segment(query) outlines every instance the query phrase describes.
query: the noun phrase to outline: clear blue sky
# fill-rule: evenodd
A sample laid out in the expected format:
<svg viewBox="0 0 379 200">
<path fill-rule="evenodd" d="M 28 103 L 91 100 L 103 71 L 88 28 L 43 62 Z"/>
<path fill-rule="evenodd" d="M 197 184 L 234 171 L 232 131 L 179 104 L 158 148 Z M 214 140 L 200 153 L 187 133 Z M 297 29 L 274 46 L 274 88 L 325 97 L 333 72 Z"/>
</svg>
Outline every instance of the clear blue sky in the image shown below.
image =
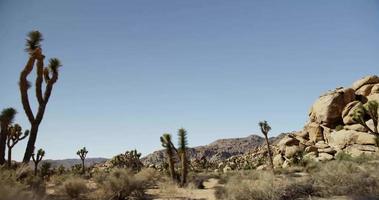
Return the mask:
<svg viewBox="0 0 379 200">
<path fill-rule="evenodd" d="M 72 158 L 79 147 L 86 146 L 89 150 L 89 157 L 109 157 L 127 150 L 136 148 L 144 154 L 160 148 L 159 136 L 166 131 L 176 135 L 177 128 L 184 127 L 189 131 L 189 142 L 191 146 L 203 145 L 220 138 L 242 137 L 259 132 L 258 121 L 267 119 L 272 127 L 272 135 L 301 129 L 306 121 L 309 108 L 321 93 L 339 86 L 349 86 L 354 80 L 369 74 L 379 74 L 379 1 L 368 0 L 274 1 L 229 1 L 208 1 L 200 0 L 190 1 L 140 0 L 136 1 L 114 0 L 110 1 L 80 0 L 53 1 L 49 0 L 0 0 L 0 93 L 0 108 L 14 106 L 19 112 L 16 121 L 25 127 L 29 126 L 22 108 L 17 84 L 19 74 L 27 59 L 27 53 L 23 52 L 26 33 L 36 28 L 44 34 L 43 50 L 47 58 L 59 57 L 64 65 L 61 69 L 59 81 L 55 86 L 39 133 L 36 148 L 45 148 L 48 158 Z M 16 159 L 20 159 L 24 150 L 24 143 L 15 147 Z"/>
</svg>

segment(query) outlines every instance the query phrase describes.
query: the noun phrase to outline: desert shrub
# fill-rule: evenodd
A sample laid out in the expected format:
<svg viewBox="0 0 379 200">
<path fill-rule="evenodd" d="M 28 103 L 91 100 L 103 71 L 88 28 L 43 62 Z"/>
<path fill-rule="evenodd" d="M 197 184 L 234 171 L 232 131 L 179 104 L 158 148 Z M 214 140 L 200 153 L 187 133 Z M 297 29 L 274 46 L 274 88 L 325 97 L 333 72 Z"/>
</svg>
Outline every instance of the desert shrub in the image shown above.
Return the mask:
<svg viewBox="0 0 379 200">
<path fill-rule="evenodd" d="M 22 181 L 30 188 L 33 193 L 33 194 L 39 198 L 41 198 L 45 195 L 46 191 L 46 184 L 42 177 L 31 175 L 27 177 Z"/>
<path fill-rule="evenodd" d="M 17 175 L 15 171 L 11 170 L 7 170 L 2 167 L 0 167 L 0 198 L 3 200 L 32 200 L 33 198 L 33 193 L 29 190 L 27 185 L 21 183 L 21 182 L 17 181 Z"/>
<path fill-rule="evenodd" d="M 88 188 L 86 184 L 86 181 L 80 178 L 76 177 L 71 177 L 64 182 L 61 189 L 61 193 L 62 193 L 67 196 L 71 199 L 76 199 L 88 192 Z"/>
<path fill-rule="evenodd" d="M 350 161 L 355 162 L 360 164 L 365 163 L 369 161 L 377 159 L 378 158 L 374 155 L 362 154 L 360 156 L 354 157 L 347 153 L 343 151 L 341 151 L 337 153 L 335 157 L 337 161 Z"/>
<path fill-rule="evenodd" d="M 41 164 L 40 171 L 41 177 L 47 177 L 51 175 L 52 174 L 51 165 L 53 165 L 49 162 L 44 162 Z"/>
<path fill-rule="evenodd" d="M 343 195 L 378 196 L 379 194 L 379 174 L 375 166 L 371 166 L 368 164 L 359 164 L 355 162 L 349 161 L 332 161 L 320 166 L 320 170 L 312 175 L 316 185 L 322 196 Z"/>
<path fill-rule="evenodd" d="M 237 174 L 229 178 L 229 179 L 225 187 L 220 187 L 216 188 L 215 194 L 217 199 L 240 200 L 290 200 L 303 197 L 307 197 L 315 193 L 315 191 L 310 180 L 295 181 L 293 178 L 276 176 L 269 172 L 263 171 L 258 172 L 253 170 L 252 172 L 248 172 Z"/>
<path fill-rule="evenodd" d="M 104 197 L 106 199 L 113 200 L 136 199 L 142 199 L 145 194 L 145 190 L 150 186 L 151 182 L 151 178 L 152 173 L 144 170 L 138 174 L 134 174 L 131 170 L 125 169 L 116 169 L 111 172 L 101 184 L 100 184 L 102 188 Z"/>
</svg>

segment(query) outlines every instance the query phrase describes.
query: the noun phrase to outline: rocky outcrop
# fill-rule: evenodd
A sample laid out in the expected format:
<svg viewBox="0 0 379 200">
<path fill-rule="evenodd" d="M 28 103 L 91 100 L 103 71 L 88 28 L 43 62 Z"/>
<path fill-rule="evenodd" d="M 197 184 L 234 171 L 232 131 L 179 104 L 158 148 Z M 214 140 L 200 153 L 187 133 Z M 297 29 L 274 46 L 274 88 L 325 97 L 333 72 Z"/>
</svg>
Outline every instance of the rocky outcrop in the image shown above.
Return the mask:
<svg viewBox="0 0 379 200">
<path fill-rule="evenodd" d="M 362 125 L 357 123 L 353 118 L 353 114 L 356 108 L 360 107 L 369 100 L 375 100 L 379 102 L 379 77 L 375 76 L 367 76 L 353 83 L 352 88 L 339 88 L 323 95 L 312 105 L 309 116 L 309 122 L 305 125 L 304 130 L 296 134 L 287 136 L 278 143 L 279 152 L 275 157 L 275 167 L 286 167 L 292 164 L 300 152 L 302 152 L 303 158 L 318 161 L 325 161 L 334 159 L 337 153 L 343 151 L 354 156 L 358 156 L 364 154 L 372 154 L 378 152 L 378 140 L 377 136 L 372 134 Z M 365 122 L 372 130 L 374 125 L 371 119 Z"/>
<path fill-rule="evenodd" d="M 318 124 L 328 126 L 326 127 L 334 128 L 336 124 L 342 123 L 342 118 L 341 116 L 342 112 L 346 105 L 355 100 L 355 91 L 351 88 L 339 88 L 335 90 L 327 93 L 323 95 L 312 105 L 309 116 L 310 116 L 310 122 L 314 122 Z"/>
</svg>

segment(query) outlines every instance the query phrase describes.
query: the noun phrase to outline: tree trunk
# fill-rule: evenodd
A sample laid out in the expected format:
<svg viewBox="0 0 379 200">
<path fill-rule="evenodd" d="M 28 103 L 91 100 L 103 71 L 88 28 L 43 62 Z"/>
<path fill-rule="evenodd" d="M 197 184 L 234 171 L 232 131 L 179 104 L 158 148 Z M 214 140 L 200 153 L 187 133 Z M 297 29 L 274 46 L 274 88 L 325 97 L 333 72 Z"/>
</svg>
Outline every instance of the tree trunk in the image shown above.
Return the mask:
<svg viewBox="0 0 379 200">
<path fill-rule="evenodd" d="M 187 181 L 187 164 L 186 151 L 182 152 L 182 160 L 181 158 L 182 170 L 181 185 L 184 186 Z"/>
<path fill-rule="evenodd" d="M 274 173 L 274 168 L 272 155 L 269 142 L 267 135 L 265 135 L 265 138 L 267 146 L 268 153 L 271 167 L 271 168 Z"/>
<path fill-rule="evenodd" d="M 38 163 L 35 163 L 34 174 L 36 176 L 37 176 L 38 168 Z"/>
<path fill-rule="evenodd" d="M 36 139 L 37 138 L 38 128 L 39 124 L 32 124 L 30 132 L 30 134 L 26 148 L 23 160 L 23 163 L 28 164 L 31 158 L 34 151 Z"/>
<path fill-rule="evenodd" d="M 82 173 L 85 174 L 85 162 L 84 161 L 86 160 L 82 159 Z"/>
<path fill-rule="evenodd" d="M 173 181 L 176 181 L 176 177 L 174 165 L 172 152 L 167 152 L 168 156 L 168 160 L 170 175 Z"/>
<path fill-rule="evenodd" d="M 8 163 L 8 167 L 11 168 L 12 164 L 12 149 L 10 148 L 8 148 L 8 161 L 7 159 Z"/>
<path fill-rule="evenodd" d="M 5 164 L 5 157 L 6 141 L 6 135 L 7 135 L 5 126 L 3 123 L 1 127 L 0 138 L 0 165 L 1 165 Z"/>
</svg>

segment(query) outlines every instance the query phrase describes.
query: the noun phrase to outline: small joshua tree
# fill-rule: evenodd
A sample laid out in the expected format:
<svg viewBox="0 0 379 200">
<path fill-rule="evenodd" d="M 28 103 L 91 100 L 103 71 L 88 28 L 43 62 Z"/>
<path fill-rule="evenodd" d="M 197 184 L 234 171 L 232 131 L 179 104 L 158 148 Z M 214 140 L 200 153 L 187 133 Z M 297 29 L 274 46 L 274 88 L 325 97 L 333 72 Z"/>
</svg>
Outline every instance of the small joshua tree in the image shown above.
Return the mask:
<svg viewBox="0 0 379 200">
<path fill-rule="evenodd" d="M 32 157 L 32 159 L 34 163 L 34 174 L 36 177 L 38 170 L 38 165 L 43 158 L 45 154 L 45 151 L 43 149 L 39 149 L 37 152 L 37 154 L 36 156 L 33 152 Z"/>
<path fill-rule="evenodd" d="M 187 146 L 187 133 L 185 129 L 183 128 L 182 128 L 178 130 L 178 136 L 179 140 L 178 145 L 179 146 L 178 151 L 181 162 L 181 171 L 182 169 L 181 176 L 181 185 L 184 186 L 187 181 L 188 167 L 188 161 L 186 152 Z"/>
<path fill-rule="evenodd" d="M 263 121 L 259 122 L 259 125 L 262 133 L 265 137 L 265 139 L 267 146 L 268 154 L 270 162 L 271 167 L 273 172 L 274 172 L 274 167 L 273 162 L 272 155 L 269 142 L 268 137 L 268 133 L 271 129 L 271 128 L 268 123 L 267 121 Z"/>
<path fill-rule="evenodd" d="M 143 165 L 141 161 L 140 160 L 141 153 L 138 153 L 137 150 L 130 150 L 132 151 L 127 151 L 123 154 L 120 154 L 112 158 L 111 163 L 114 167 L 123 168 L 127 168 L 131 169 L 135 171 L 139 171 L 142 169 Z"/>
<path fill-rule="evenodd" d="M 177 176 L 175 171 L 174 160 L 174 147 L 171 141 L 171 135 L 167 133 L 166 133 L 161 136 L 160 139 L 163 147 L 166 149 L 167 159 L 169 170 L 170 175 L 173 181 L 177 181 Z"/>
<path fill-rule="evenodd" d="M 86 147 L 83 147 L 83 148 L 77 151 L 77 154 L 80 158 L 82 162 L 82 174 L 85 174 L 85 159 L 88 152 L 86 149 Z"/>
<path fill-rule="evenodd" d="M 353 120 L 358 123 L 365 127 L 370 133 L 375 135 L 378 136 L 379 136 L 378 130 L 377 125 L 378 127 L 378 102 L 376 101 L 368 101 L 367 103 L 362 106 L 360 106 L 354 110 L 353 116 Z M 375 129 L 371 129 L 366 123 L 367 116 L 373 120 L 374 128 Z"/>
<path fill-rule="evenodd" d="M 42 52 L 41 43 L 43 41 L 42 34 L 38 31 L 31 31 L 28 35 L 26 42 L 26 50 L 29 54 L 29 58 L 25 66 L 20 75 L 19 82 L 19 86 L 23 108 L 25 112 L 30 124 L 31 124 L 30 133 L 23 160 L 23 162 L 27 164 L 29 162 L 34 150 L 35 145 L 39 126 L 43 118 L 47 104 L 51 95 L 54 84 L 57 82 L 59 73 L 58 70 L 61 65 L 60 61 L 56 58 L 50 59 L 48 66 L 44 67 L 44 61 L 45 57 Z M 35 89 L 36 97 L 38 104 L 38 108 L 35 116 L 30 104 L 28 93 L 28 89 L 30 88 L 31 84 L 27 79 L 33 70 L 35 64 L 36 62 L 36 72 Z M 44 81 L 45 83 L 45 90 L 43 94 L 42 87 Z"/>
<path fill-rule="evenodd" d="M 15 116 L 17 112 L 16 111 L 14 108 L 7 108 L 3 110 L 2 111 L 0 115 L 0 158 L 0 165 L 6 164 L 5 163 L 5 156 L 6 144 L 9 128 L 9 127 L 13 122 Z"/>
<path fill-rule="evenodd" d="M 8 154 L 8 167 L 11 167 L 12 155 L 12 150 L 15 145 L 20 141 L 26 138 L 29 134 L 29 130 L 27 130 L 24 132 L 22 132 L 22 129 L 20 125 L 16 124 L 14 125 L 9 127 L 8 130 L 7 140 Z"/>
</svg>

